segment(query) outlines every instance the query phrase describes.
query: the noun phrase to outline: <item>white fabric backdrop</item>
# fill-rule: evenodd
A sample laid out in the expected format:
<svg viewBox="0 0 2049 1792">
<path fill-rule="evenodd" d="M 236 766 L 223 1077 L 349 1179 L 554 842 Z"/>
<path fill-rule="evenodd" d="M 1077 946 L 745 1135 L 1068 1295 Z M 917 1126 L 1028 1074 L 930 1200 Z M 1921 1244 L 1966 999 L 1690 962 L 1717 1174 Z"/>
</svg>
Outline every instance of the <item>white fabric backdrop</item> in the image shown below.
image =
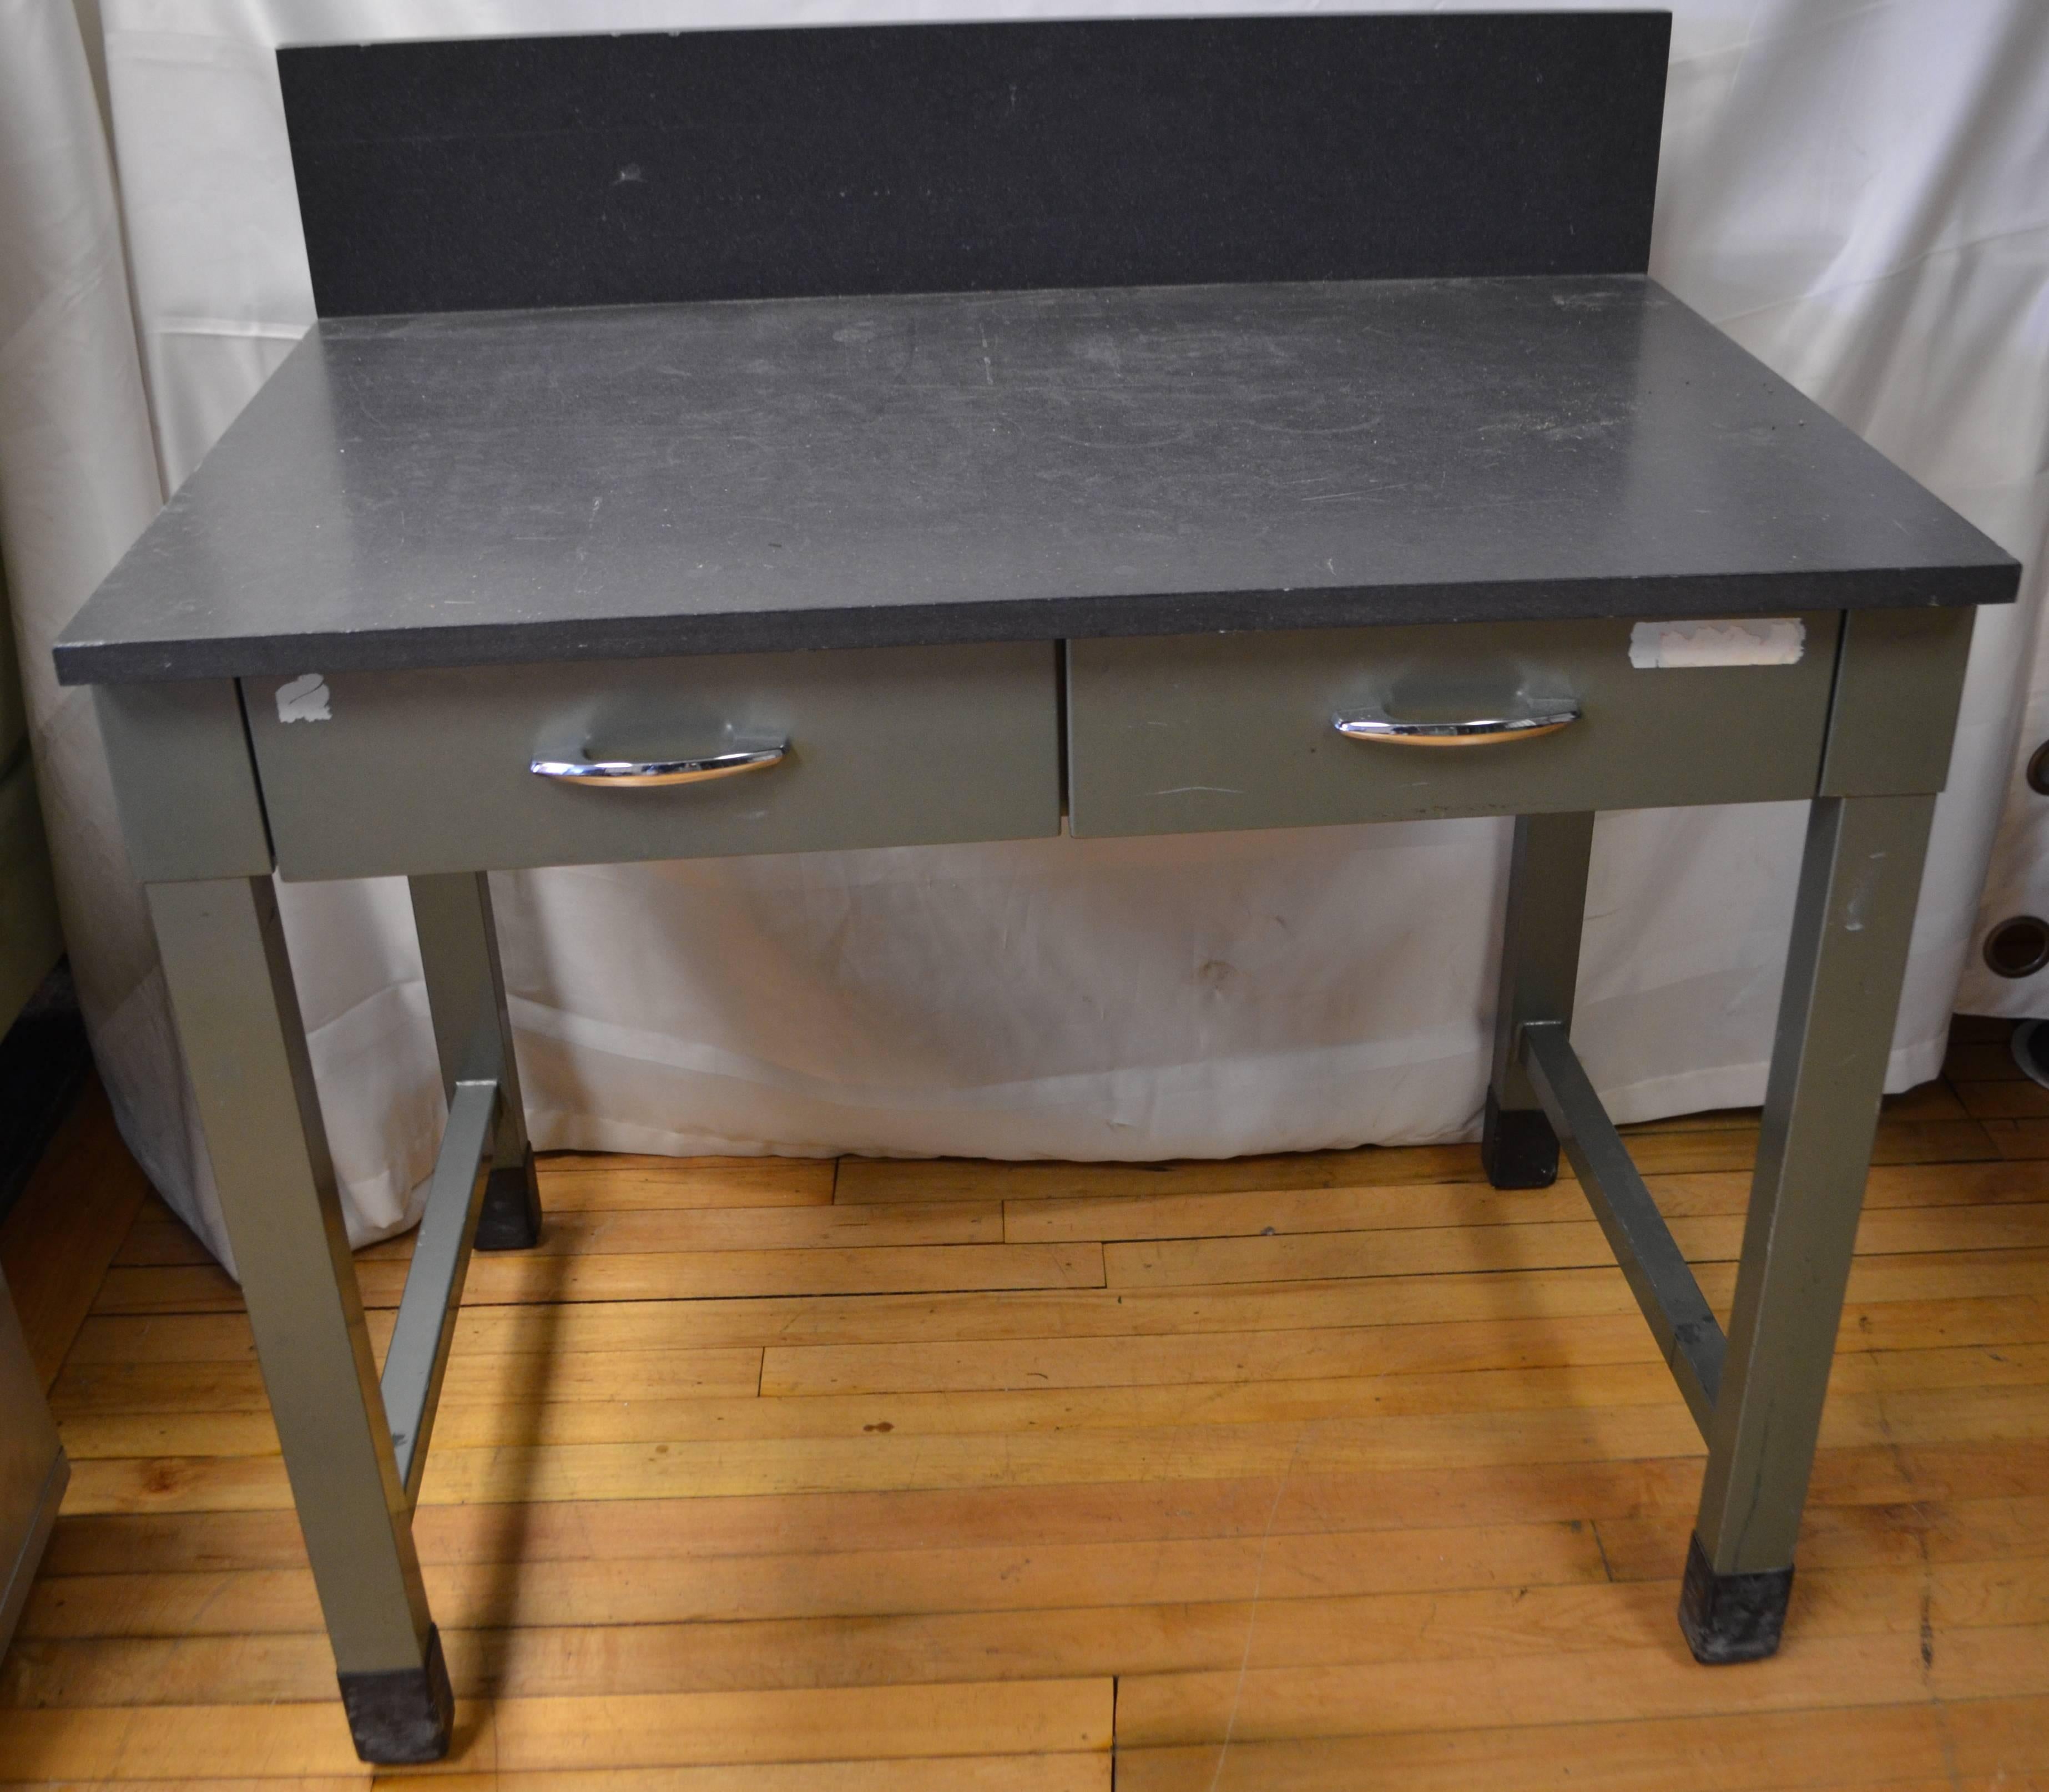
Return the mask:
<svg viewBox="0 0 2049 1792">
<path fill-rule="evenodd" d="M 1145 1157 L 1469 1135 L 1479 1109 L 1506 832 L 1490 822 L 1105 843 L 1069 841 L 546 873 L 501 878 L 497 893 L 536 1144 L 661 1151 L 841 1151 Z M 118 854 L 87 703 L 50 682 L 46 644 L 157 501 L 187 473 L 312 317 L 271 48 L 276 42 L 1082 12 L 1306 10 L 1233 5 L 720 4 L 707 0 L 103 0 L 119 206 L 69 12 L 48 0 L 0 0 L 0 227 L 33 252 L 0 260 L 0 521 L 30 675 L 40 762 L 91 1024 L 125 1132 L 160 1188 L 222 1247 L 148 942 Z M 1653 272 L 2035 567 L 2048 523 L 2049 8 L 2014 0 L 1680 0 L 1675 27 Z M 1803 816 L 1786 807 L 1604 816 L 1598 830 L 1577 1037 L 1620 1118 L 1755 1101 L 1761 1094 Z M 1958 978 L 1972 1009 L 2049 1009 L 2039 978 L 2009 986 L 1972 967 L 1985 923 L 2049 904 L 2036 810 L 2015 775 L 2016 729 L 2049 729 L 2049 676 L 2034 671 L 2037 571 L 2020 607 L 1981 620 L 1950 790 L 1942 806 L 1892 1069 L 1895 1088 L 1934 1075 Z M 283 892 L 323 1101 L 356 1237 L 399 1226 L 430 1163 L 441 1110 L 402 885 L 288 886 Z M 1981 919 L 1977 891 L 1997 836 L 1995 897 Z M 119 251 L 125 229 L 135 310 L 132 329 Z"/>
</svg>

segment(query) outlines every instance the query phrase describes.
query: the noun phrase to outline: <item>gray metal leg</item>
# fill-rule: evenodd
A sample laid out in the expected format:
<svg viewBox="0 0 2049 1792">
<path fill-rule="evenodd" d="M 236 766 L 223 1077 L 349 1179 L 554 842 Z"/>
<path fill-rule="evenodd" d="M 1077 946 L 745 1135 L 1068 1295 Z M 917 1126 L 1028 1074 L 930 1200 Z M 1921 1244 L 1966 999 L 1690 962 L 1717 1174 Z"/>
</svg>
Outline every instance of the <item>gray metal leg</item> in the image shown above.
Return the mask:
<svg viewBox="0 0 2049 1792">
<path fill-rule="evenodd" d="M 1564 1023 L 1535 1020 L 1524 1026 L 1520 1060 L 1545 1105 L 1545 1113 L 1687 1403 L 1705 1436 L 1712 1427 L 1726 1343 L 1717 1319 L 1567 1038 Z"/>
<path fill-rule="evenodd" d="M 1776 1650 L 1791 1584 L 1793 1557 L 1837 1336 L 1935 800 L 1932 795 L 1819 799 L 1813 806 L 1722 1378 L 1710 1431 L 1709 1464 L 1682 1593 L 1680 1621 L 1696 1657 L 1704 1662 L 1755 1658 Z"/>
<path fill-rule="evenodd" d="M 274 892 L 268 877 L 150 885 L 148 894 L 172 1003 L 357 1749 L 366 1760 L 396 1764 L 440 1759 L 449 1746 L 453 1699 L 427 1603 L 344 1230 Z"/>
<path fill-rule="evenodd" d="M 1482 1161 L 1492 1185 L 1503 1189 L 1550 1186 L 1558 1174 L 1559 1142 L 1516 1051 L 1517 1031 L 1526 1023 L 1549 1021 L 1569 1026 L 1575 995 L 1594 817 L 1591 812 L 1520 816 L 1515 822 L 1491 1071 L 1482 1143 Z"/>
<path fill-rule="evenodd" d="M 488 880 L 484 873 L 449 873 L 410 877 L 409 884 L 445 1090 L 453 1102 L 466 1056 L 479 1028 L 496 1028 L 500 1044 L 497 1075 L 501 1092 L 492 1146 L 492 1166 L 474 1242 L 478 1250 L 527 1249 L 539 1242 L 541 1212 L 533 1156 L 527 1132 Z"/>
</svg>

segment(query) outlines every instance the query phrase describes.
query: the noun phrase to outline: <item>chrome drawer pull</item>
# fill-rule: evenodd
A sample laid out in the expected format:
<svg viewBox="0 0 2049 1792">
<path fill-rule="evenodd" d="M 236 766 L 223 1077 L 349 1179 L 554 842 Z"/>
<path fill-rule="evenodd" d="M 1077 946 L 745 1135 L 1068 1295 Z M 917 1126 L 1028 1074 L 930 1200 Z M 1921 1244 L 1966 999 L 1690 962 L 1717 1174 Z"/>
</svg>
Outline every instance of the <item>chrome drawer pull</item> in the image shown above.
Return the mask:
<svg viewBox="0 0 2049 1792">
<path fill-rule="evenodd" d="M 787 741 L 772 744 L 732 750 L 703 758 L 658 761 L 563 760 L 536 758 L 530 763 L 530 771 L 536 775 L 570 783 L 626 787 L 671 786 L 717 779 L 774 766 L 785 759 Z"/>
<path fill-rule="evenodd" d="M 1334 718 L 1335 730 L 1351 740 L 1386 742 L 1406 746 L 1461 747 L 1532 739 L 1555 733 L 1580 718 L 1581 711 L 1577 702 L 1549 701 L 1522 715 L 1449 721 L 1400 721 L 1375 708 Z"/>
</svg>

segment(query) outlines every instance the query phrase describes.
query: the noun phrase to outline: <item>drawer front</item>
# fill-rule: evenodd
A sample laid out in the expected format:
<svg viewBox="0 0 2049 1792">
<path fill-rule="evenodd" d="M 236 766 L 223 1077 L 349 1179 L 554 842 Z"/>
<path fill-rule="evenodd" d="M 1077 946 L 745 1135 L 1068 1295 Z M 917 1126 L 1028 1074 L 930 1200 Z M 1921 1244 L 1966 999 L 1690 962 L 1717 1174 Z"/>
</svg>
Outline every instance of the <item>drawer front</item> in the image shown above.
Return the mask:
<svg viewBox="0 0 2049 1792">
<path fill-rule="evenodd" d="M 1075 835 L 1103 836 L 1806 798 L 1815 792 L 1832 689 L 1838 616 L 1806 615 L 1801 657 L 1790 664 L 1637 668 L 1631 657 L 1632 625 L 1628 620 L 1218 635 L 1079 641 L 1069 647 L 1070 807 Z M 1444 721 L 1500 715 L 1519 706 L 1526 710 L 1576 703 L 1580 719 L 1553 733 L 1475 744 L 1424 746 L 1341 737 L 1333 720 L 1377 708 L 1398 718 Z"/>
<path fill-rule="evenodd" d="M 244 681 L 244 698 L 278 866 L 287 878 L 307 879 L 923 844 L 1055 834 L 1059 812 L 1056 660 L 1050 644 L 1029 643 L 600 662 L 372 674 Z M 675 760 L 764 741 L 787 741 L 781 762 L 714 779 L 667 786 L 589 786 L 535 775 L 535 760 Z"/>
</svg>

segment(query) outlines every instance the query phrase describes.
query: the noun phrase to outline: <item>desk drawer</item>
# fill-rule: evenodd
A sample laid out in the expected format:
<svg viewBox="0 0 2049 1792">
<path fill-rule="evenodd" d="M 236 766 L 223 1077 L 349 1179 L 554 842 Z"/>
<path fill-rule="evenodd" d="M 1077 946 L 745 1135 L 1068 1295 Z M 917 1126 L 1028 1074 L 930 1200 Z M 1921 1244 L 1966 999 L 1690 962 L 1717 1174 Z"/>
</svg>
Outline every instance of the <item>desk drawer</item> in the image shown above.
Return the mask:
<svg viewBox="0 0 2049 1792">
<path fill-rule="evenodd" d="M 1804 646 L 1793 664 L 1636 668 L 1629 620 L 1231 634 L 1075 642 L 1069 649 L 1070 807 L 1075 834 L 1099 836 L 1802 798 L 1814 794 L 1832 688 L 1838 616 L 1803 616 Z M 1527 711 L 1577 706 L 1579 719 L 1552 733 L 1467 745 L 1417 745 L 1341 737 L 1333 719 L 1378 709 L 1398 717 L 1444 721 L 1505 713 L 1519 703 Z"/>
<path fill-rule="evenodd" d="M 248 679 L 243 692 L 278 864 L 286 877 L 304 879 L 920 844 L 1055 834 L 1059 825 L 1055 651 L 1030 643 L 656 659 L 336 675 L 325 680 Z M 781 761 L 737 774 L 665 787 L 589 785 L 536 775 L 532 761 L 698 760 L 741 745 L 787 741 Z"/>
</svg>

